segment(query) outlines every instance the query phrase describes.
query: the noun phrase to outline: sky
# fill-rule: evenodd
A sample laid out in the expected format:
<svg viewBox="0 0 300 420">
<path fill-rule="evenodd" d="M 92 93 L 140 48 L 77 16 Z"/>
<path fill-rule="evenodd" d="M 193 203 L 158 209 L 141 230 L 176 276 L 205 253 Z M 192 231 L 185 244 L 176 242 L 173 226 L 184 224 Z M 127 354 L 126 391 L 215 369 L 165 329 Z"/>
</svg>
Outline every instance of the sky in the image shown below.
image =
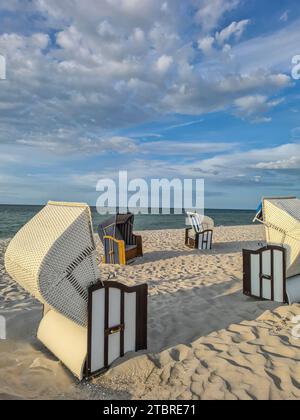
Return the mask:
<svg viewBox="0 0 300 420">
<path fill-rule="evenodd" d="M 129 178 L 204 178 L 206 208 L 254 209 L 262 196 L 300 195 L 300 81 L 293 78 L 293 57 L 300 54 L 300 1 L 293 0 L 157 0 L 2 0 L 0 4 L 0 54 L 6 58 L 7 79 L 0 81 L 0 204 L 43 204 L 49 200 L 82 201 L 95 205 L 97 199 L 96 184 L 100 178 L 115 178 L 120 170 L 127 170 Z"/>
</svg>

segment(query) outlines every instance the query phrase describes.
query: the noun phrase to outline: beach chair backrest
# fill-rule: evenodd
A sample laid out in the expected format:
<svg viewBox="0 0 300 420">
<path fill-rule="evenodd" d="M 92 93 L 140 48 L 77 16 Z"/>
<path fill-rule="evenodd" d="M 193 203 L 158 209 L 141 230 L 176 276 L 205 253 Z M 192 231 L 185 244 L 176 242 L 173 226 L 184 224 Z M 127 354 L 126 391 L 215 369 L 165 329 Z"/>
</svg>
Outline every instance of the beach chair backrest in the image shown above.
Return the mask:
<svg viewBox="0 0 300 420">
<path fill-rule="evenodd" d="M 136 245 L 136 244 L 133 233 L 134 219 L 134 215 L 129 213 L 130 214 L 125 214 L 123 215 L 119 214 L 117 218 L 117 226 L 120 233 L 126 245 Z"/>
<path fill-rule="evenodd" d="M 50 202 L 40 212 L 21 229 L 9 244 L 5 257 L 5 266 L 9 275 L 25 289 L 42 303 L 49 306 L 78 324 L 83 326 L 87 324 L 88 287 L 99 279 L 100 275 L 96 259 L 96 249 L 94 239 L 90 209 L 87 204 Z"/>
<path fill-rule="evenodd" d="M 118 228 L 117 223 L 117 215 L 116 215 L 112 217 L 111 217 L 102 223 L 98 226 L 98 234 L 103 244 L 104 244 L 104 237 L 108 236 L 118 240 L 123 240 L 123 238 Z"/>
<path fill-rule="evenodd" d="M 190 212 L 187 212 L 187 214 L 189 221 L 191 225 L 194 229 L 195 233 L 199 234 L 202 230 L 202 225 L 201 220 L 199 214 Z"/>
<path fill-rule="evenodd" d="M 243 251 L 243 264 L 244 268 L 243 279 L 244 295 L 255 297 L 262 299 L 283 303 L 287 303 L 286 288 L 286 252 L 285 248 L 276 246 L 268 246 L 256 251 L 246 250 Z"/>
</svg>

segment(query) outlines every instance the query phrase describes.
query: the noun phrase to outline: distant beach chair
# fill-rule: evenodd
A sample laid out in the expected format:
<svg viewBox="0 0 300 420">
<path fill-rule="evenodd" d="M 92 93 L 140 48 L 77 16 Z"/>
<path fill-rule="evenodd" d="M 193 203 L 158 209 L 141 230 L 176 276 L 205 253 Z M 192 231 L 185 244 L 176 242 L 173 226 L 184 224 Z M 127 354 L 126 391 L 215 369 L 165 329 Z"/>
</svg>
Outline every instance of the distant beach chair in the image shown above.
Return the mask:
<svg viewBox="0 0 300 420">
<path fill-rule="evenodd" d="M 49 202 L 47 206 L 22 228 L 10 243 L 5 256 L 5 267 L 10 276 L 44 305 L 44 314 L 37 333 L 38 338 L 79 380 L 107 369 L 113 361 L 128 352 L 141 350 L 147 348 L 147 285 L 128 287 L 116 282 L 102 282 L 96 260 L 96 253 L 90 209 L 86 204 Z"/>
<path fill-rule="evenodd" d="M 187 212 L 187 214 L 191 227 L 186 228 L 185 240 L 185 244 L 189 247 L 193 249 L 207 250 L 211 250 L 213 242 L 213 236 L 214 220 L 206 216 L 201 217 L 198 213 Z"/>
<path fill-rule="evenodd" d="M 138 257 L 142 257 L 143 255 L 142 237 L 134 234 L 133 232 L 134 220 L 134 215 L 130 213 L 126 214 L 118 214 L 98 226 L 98 233 L 104 247 L 104 258 L 103 262 L 107 264 L 115 264 L 126 265 L 131 260 Z"/>
<path fill-rule="evenodd" d="M 300 201 L 295 197 L 276 197 L 274 198 L 264 198 L 258 209 L 254 220 L 264 224 L 266 230 L 267 246 L 255 251 L 249 250 L 243 250 L 243 262 L 244 268 L 243 272 L 244 294 L 248 296 L 257 297 L 261 299 L 291 304 L 300 302 Z"/>
</svg>

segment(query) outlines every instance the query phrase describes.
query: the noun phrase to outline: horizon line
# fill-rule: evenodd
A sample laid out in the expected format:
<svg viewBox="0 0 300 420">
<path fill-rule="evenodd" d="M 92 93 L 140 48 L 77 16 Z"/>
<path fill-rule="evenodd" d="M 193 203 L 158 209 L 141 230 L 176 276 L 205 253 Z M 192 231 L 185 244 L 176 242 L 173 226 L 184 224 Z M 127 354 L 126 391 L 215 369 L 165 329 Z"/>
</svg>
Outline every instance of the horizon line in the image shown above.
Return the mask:
<svg viewBox="0 0 300 420">
<path fill-rule="evenodd" d="M 47 204 L 16 204 L 0 203 L 0 206 L 11 206 L 26 207 L 24 206 L 31 207 L 43 207 Z M 256 208 L 251 209 L 231 208 L 218 208 L 208 207 L 204 209 L 207 210 L 222 210 L 241 211 L 256 211 Z M 96 208 L 96 206 L 95 205 L 91 205 L 87 203 L 91 208 Z M 165 208 L 154 208 L 157 209 L 162 210 Z M 170 208 L 171 211 L 175 209 L 174 208 Z M 107 207 L 103 207 L 103 209 L 105 208 Z M 151 209 L 151 207 L 148 208 Z"/>
</svg>

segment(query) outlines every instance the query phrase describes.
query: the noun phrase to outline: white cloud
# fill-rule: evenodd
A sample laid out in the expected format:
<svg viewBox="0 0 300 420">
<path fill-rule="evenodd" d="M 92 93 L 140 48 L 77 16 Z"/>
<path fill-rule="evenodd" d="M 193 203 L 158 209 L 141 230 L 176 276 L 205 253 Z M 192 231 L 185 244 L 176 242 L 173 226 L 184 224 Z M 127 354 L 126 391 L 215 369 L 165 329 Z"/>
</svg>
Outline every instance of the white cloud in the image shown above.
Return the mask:
<svg viewBox="0 0 300 420">
<path fill-rule="evenodd" d="M 18 139 L 16 143 L 25 146 L 37 148 L 60 155 L 71 154 L 79 154 L 77 153 L 90 154 L 95 153 L 99 155 L 107 153 L 114 153 L 119 154 L 134 153 L 138 151 L 138 145 L 135 140 L 127 137 L 117 136 L 102 138 L 98 138 L 85 136 L 77 137 L 77 132 L 74 130 L 60 129 L 50 133 L 45 133 L 42 135 L 34 135 L 25 139 Z"/>
<path fill-rule="evenodd" d="M 249 25 L 250 21 L 248 18 L 247 20 L 243 20 L 238 22 L 233 22 L 228 26 L 221 31 L 216 33 L 215 38 L 217 42 L 221 45 L 222 45 L 231 38 L 233 37 L 237 40 L 239 40 L 248 25 Z"/>
<path fill-rule="evenodd" d="M 163 55 L 158 59 L 156 63 L 156 67 L 157 71 L 161 73 L 165 73 L 169 70 L 173 63 L 173 58 L 169 56 Z"/>
<path fill-rule="evenodd" d="M 208 79 L 209 75 L 205 79 L 198 75 L 194 75 L 187 81 L 184 77 L 181 81 L 180 78 L 169 93 L 164 97 L 164 104 L 168 107 L 172 106 L 175 111 L 179 113 L 188 113 L 192 115 L 218 110 L 222 110 L 227 107 L 237 105 L 236 102 L 242 97 L 254 97 L 253 92 L 258 91 L 265 92 L 264 96 L 259 93 L 258 98 L 261 96 L 267 97 L 270 92 L 290 85 L 290 78 L 283 74 L 271 74 L 263 72 L 258 72 L 250 75 L 233 75 L 217 79 Z M 263 105 L 258 109 L 264 113 Z M 269 105 L 277 105 L 271 101 Z M 271 108 L 266 106 L 265 111 Z"/>
<path fill-rule="evenodd" d="M 241 42 L 232 48 L 232 53 L 234 58 L 232 62 L 232 68 L 238 65 L 241 72 L 252 72 L 260 68 L 268 69 L 273 71 L 291 73 L 291 60 L 294 55 L 298 53 L 300 42 L 300 32 L 299 30 L 300 20 L 297 19 L 285 27 L 284 28 L 266 35 L 261 35 L 246 41 Z"/>
<path fill-rule="evenodd" d="M 268 100 L 268 97 L 263 95 L 256 95 L 254 96 L 246 96 L 236 99 L 235 102 L 236 108 L 237 106 L 236 114 L 245 118 L 251 119 L 255 122 L 270 122 L 271 118 L 261 117 L 261 115 L 266 113 L 275 107 L 282 103 L 282 99 L 274 100 Z"/>
<path fill-rule="evenodd" d="M 213 49 L 213 45 L 215 41 L 215 38 L 211 36 L 206 36 L 198 41 L 198 48 L 202 50 L 204 54 L 209 54 L 211 53 Z"/>
<path fill-rule="evenodd" d="M 289 20 L 290 10 L 286 10 L 280 17 L 280 21 L 285 22 L 287 22 Z"/>
<path fill-rule="evenodd" d="M 267 107 L 260 107 L 262 113 L 269 110 L 272 103 L 271 97 L 290 83 L 290 78 L 281 72 L 269 71 L 268 66 L 258 71 L 260 61 L 250 71 L 246 66 L 241 70 L 230 56 L 240 57 L 236 46 L 231 48 L 227 41 L 240 35 L 246 26 L 247 20 L 233 24 L 218 33 L 218 37 L 224 44 L 221 51 L 216 48 L 213 54 L 199 63 L 199 52 L 193 46 L 200 37 L 199 46 L 206 53 L 213 47 L 212 37 L 203 31 L 205 26 L 214 27 L 221 19 L 223 15 L 237 7 L 240 2 L 223 0 L 207 1 L 189 0 L 185 8 L 180 0 L 165 1 L 159 0 L 88 0 L 84 2 L 77 0 L 36 0 L 28 3 L 28 9 L 40 14 L 45 24 L 45 30 L 29 35 L 10 33 L 0 35 L 0 50 L 6 52 L 8 67 L 8 80 L 1 84 L 1 100 L 0 105 L 3 130 L 0 134 L 0 142 L 39 148 L 52 149 L 77 153 L 101 153 L 109 148 L 114 152 L 116 148 L 112 142 L 103 145 L 104 140 L 118 137 L 122 129 L 158 119 L 165 115 L 176 113 L 198 115 L 221 110 L 232 112 L 240 98 L 259 95 L 266 96 Z M 49 26 L 57 29 L 55 46 L 47 33 Z M 21 3 L 15 0 L 10 7 L 19 10 Z M 197 17 L 190 14 L 191 6 L 196 10 Z M 267 118 L 262 114 L 256 118 Z M 195 28 L 195 17 L 198 23 Z"/>
<path fill-rule="evenodd" d="M 300 169 L 300 157 L 298 156 L 291 156 L 291 157 L 287 159 L 283 159 L 276 161 L 267 162 L 261 163 L 256 164 L 256 168 L 260 169 L 271 170 L 275 170 L 296 169 Z"/>
<path fill-rule="evenodd" d="M 198 5 L 198 10 L 196 16 L 196 20 L 202 27 L 204 31 L 209 31 L 216 27 L 221 17 L 226 13 L 233 10 L 239 5 L 240 1 L 238 0 L 199 0 L 195 2 L 200 5 Z"/>
</svg>

